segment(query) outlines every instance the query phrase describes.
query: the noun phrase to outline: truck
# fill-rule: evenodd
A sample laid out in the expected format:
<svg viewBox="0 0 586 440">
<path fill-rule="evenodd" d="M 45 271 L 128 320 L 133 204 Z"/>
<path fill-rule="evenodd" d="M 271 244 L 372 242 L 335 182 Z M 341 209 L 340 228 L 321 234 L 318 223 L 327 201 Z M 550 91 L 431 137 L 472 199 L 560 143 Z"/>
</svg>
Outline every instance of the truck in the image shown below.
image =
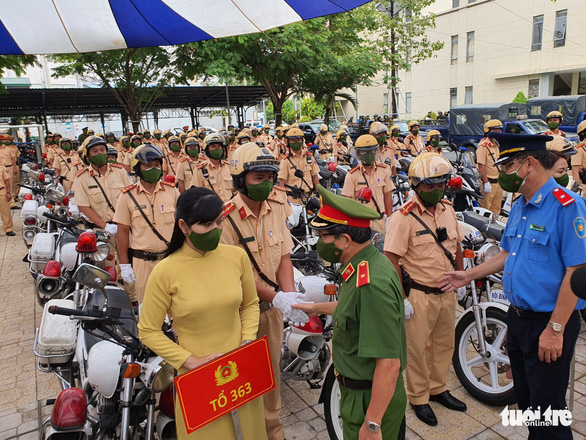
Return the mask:
<svg viewBox="0 0 586 440">
<path fill-rule="evenodd" d="M 540 118 L 544 120 L 549 112 L 553 111 L 557 111 L 561 112 L 563 116 L 563 120 L 559 128 L 567 134 L 577 132 L 577 126 L 586 119 L 586 95 L 571 95 L 567 96 L 555 96 L 532 98 L 527 100 L 528 116 L 533 117 Z"/>
</svg>

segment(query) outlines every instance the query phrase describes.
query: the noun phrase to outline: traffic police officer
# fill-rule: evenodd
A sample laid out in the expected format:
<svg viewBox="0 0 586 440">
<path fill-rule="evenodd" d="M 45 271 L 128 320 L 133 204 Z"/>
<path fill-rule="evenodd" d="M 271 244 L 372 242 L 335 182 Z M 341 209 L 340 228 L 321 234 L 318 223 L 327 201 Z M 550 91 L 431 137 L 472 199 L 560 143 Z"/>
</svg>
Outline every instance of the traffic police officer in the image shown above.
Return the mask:
<svg viewBox="0 0 586 440">
<path fill-rule="evenodd" d="M 390 217 L 384 247 L 385 254 L 399 272 L 402 268 L 411 278 L 409 297 L 405 299 L 408 366 L 406 370 L 407 395 L 417 417 L 432 427 L 438 423 L 429 401 L 435 401 L 452 410 L 465 411 L 467 405 L 451 395 L 447 388 L 448 373 L 454 349 L 455 333 L 454 323 L 456 302 L 456 296 L 453 290 L 444 293 L 438 286 L 438 281 L 446 271 L 457 268 L 461 270 L 463 261 L 460 243 L 464 236 L 458 225 L 454 209 L 448 201 L 443 199 L 444 192 L 452 171 L 451 163 L 438 153 L 425 152 L 415 158 L 408 169 L 409 181 L 415 192 L 412 198 Z"/>
<path fill-rule="evenodd" d="M 548 411 L 566 409 L 566 395 L 572 359 L 581 324 L 578 309 L 582 309 L 586 303 L 575 296 L 570 287 L 570 278 L 576 267 L 586 263 L 586 205 L 583 198 L 557 184 L 551 176 L 552 154 L 546 150 L 546 142 L 553 139 L 549 136 L 490 133 L 490 137 L 499 143 L 499 158 L 496 164 L 500 166 L 499 182 L 505 191 L 522 193 L 512 208 L 501 243 L 502 251 L 490 260 L 465 272 L 448 272 L 439 283 L 446 291 L 502 270 L 504 292 L 511 304 L 507 314 L 507 350 L 514 379 L 514 387 L 520 411 L 540 409 L 541 418 Z M 534 439 L 572 439 L 571 427 L 558 423 L 557 426 L 529 426 L 529 438 Z"/>
<path fill-rule="evenodd" d="M 55 155 L 60 153 L 62 152 L 59 146 L 62 135 L 59 133 L 54 133 L 53 135 L 53 139 L 52 144 L 48 146 L 47 153 L 47 162 L 49 167 L 53 169 L 54 163 L 54 159 Z"/>
<path fill-rule="evenodd" d="M 197 137 L 188 137 L 185 142 L 185 150 L 186 156 L 180 160 L 177 171 L 178 188 L 180 193 L 182 193 L 191 186 L 194 172 L 201 161 L 200 152 L 200 143 Z"/>
<path fill-rule="evenodd" d="M 186 156 L 182 151 L 182 145 L 183 143 L 180 138 L 176 136 L 169 137 L 168 147 L 170 152 L 166 154 L 163 163 L 163 177 L 171 176 L 176 177 L 178 167 L 181 159 L 185 158 Z"/>
<path fill-rule="evenodd" d="M 541 135 L 556 136 L 566 136 L 566 133 L 559 129 L 559 127 L 563 121 L 563 114 L 558 111 L 552 111 L 547 114 L 546 118 L 546 122 L 549 128 L 549 129 Z"/>
<path fill-rule="evenodd" d="M 105 136 L 107 143 L 114 147 L 119 153 L 122 149 L 122 145 L 117 139 L 114 133 L 112 132 L 106 132 Z"/>
<path fill-rule="evenodd" d="M 13 229 L 13 222 L 11 212 L 11 203 L 13 199 L 11 191 L 11 179 L 4 165 L 0 163 L 0 216 L 2 220 L 4 230 L 7 236 L 15 236 Z"/>
<path fill-rule="evenodd" d="M 16 184 L 19 183 L 20 173 L 18 165 L 18 155 L 12 147 L 13 143 L 13 137 L 8 134 L 1 135 L 0 156 L 0 165 L 3 165 L 10 178 L 10 187 L 15 194 L 17 194 L 15 188 L 17 188 Z M 13 198 L 10 202 L 11 207 L 15 206 Z"/>
<path fill-rule="evenodd" d="M 400 127 L 397 125 L 392 125 L 390 128 L 391 135 L 388 141 L 388 144 L 391 148 L 393 152 L 397 157 L 401 157 L 405 155 L 404 150 L 407 150 L 405 144 L 399 140 L 400 132 Z"/>
<path fill-rule="evenodd" d="M 263 145 L 268 147 L 271 141 L 272 141 L 272 136 L 268 133 L 270 133 L 270 124 L 269 126 L 268 124 L 263 126 L 263 132 L 258 138 L 258 142 L 264 143 L 263 144 Z"/>
<path fill-rule="evenodd" d="M 333 152 L 334 162 L 337 164 L 346 164 L 350 163 L 351 158 L 349 150 L 348 140 L 348 135 L 344 130 L 339 130 L 336 135 L 336 139 L 337 141 L 333 148 Z"/>
<path fill-rule="evenodd" d="M 334 327 L 332 345 L 335 374 L 340 386 L 341 397 L 340 412 L 343 422 L 344 440 L 374 438 L 387 440 L 404 439 L 406 397 L 402 374 L 407 364 L 404 309 L 400 279 L 394 267 L 370 242 L 370 222 L 378 218 L 378 213 L 356 201 L 336 195 L 319 186 L 318 190 L 321 197 L 321 207 L 318 214 L 311 222 L 311 227 L 319 231 L 320 235 L 317 245 L 318 252 L 323 259 L 332 263 L 342 263 L 339 275 L 339 302 L 294 305 L 293 308 L 304 310 L 312 316 L 319 314 L 333 314 Z"/>
<path fill-rule="evenodd" d="M 425 145 L 422 137 L 419 133 L 420 126 L 417 121 L 410 121 L 408 125 L 409 130 L 410 134 L 406 136 L 403 142 L 410 151 L 412 156 L 416 156 L 422 152 Z"/>
<path fill-rule="evenodd" d="M 439 146 L 441 139 L 441 133 L 437 130 L 433 129 L 428 131 L 426 135 L 426 145 L 424 148 L 424 152 L 432 152 L 436 153 L 441 154 L 441 147 Z"/>
<path fill-rule="evenodd" d="M 495 164 L 498 157 L 498 148 L 492 140 L 487 135 L 492 132 L 497 133 L 502 132 L 503 125 L 501 121 L 496 119 L 488 120 L 484 125 L 484 136 L 479 143 L 476 152 L 478 169 L 483 183 L 482 194 L 484 198 L 479 201 L 480 205 L 484 208 L 498 215 L 501 211 L 503 192 L 502 188 L 498 184 L 498 178 L 499 172 Z"/>
<path fill-rule="evenodd" d="M 239 246 L 246 250 L 252 263 L 261 310 L 258 337 L 268 336 L 273 372 L 275 376 L 276 388 L 264 395 L 265 416 L 268 438 L 272 440 L 284 440 L 283 427 L 279 420 L 281 405 L 279 370 L 279 363 L 283 334 L 283 317 L 295 322 L 307 322 L 309 319 L 305 313 L 298 310 L 292 311 L 291 305 L 297 303 L 301 294 L 295 292 L 292 263 L 289 254 L 294 245 L 287 224 L 288 210 L 283 198 L 276 196 L 273 191 L 279 166 L 267 147 L 261 147 L 252 142 L 240 146 L 235 152 L 231 161 L 230 172 L 238 193 L 226 206 L 221 243 Z"/>
<path fill-rule="evenodd" d="M 328 160 L 332 155 L 334 142 L 333 137 L 329 130 L 328 126 L 325 124 L 321 124 L 319 129 L 320 131 L 317 135 L 314 140 L 314 144 L 318 146 L 319 158 L 323 160 Z"/>
<path fill-rule="evenodd" d="M 576 147 L 577 154 L 571 158 L 573 180 L 582 184 L 582 193 L 583 197 L 586 197 L 586 119 L 578 125 L 577 131 L 580 141 L 580 142 Z"/>
<path fill-rule="evenodd" d="M 77 171 L 81 170 L 79 154 L 73 149 L 73 140 L 69 137 L 63 137 L 60 142 L 61 153 L 55 156 L 54 165 L 55 173 L 62 177 L 61 182 L 66 193 L 71 189 L 73 182 L 73 178 Z M 73 170 L 75 170 L 75 174 L 71 174 Z"/>
<path fill-rule="evenodd" d="M 233 197 L 234 193 L 230 171 L 230 164 L 225 159 L 227 155 L 226 147 L 224 143 L 224 139 L 220 134 L 213 133 L 205 137 L 204 142 L 204 151 L 207 159 L 198 165 L 191 182 L 191 186 L 204 187 L 211 189 L 225 202 L 229 201 Z"/>
<path fill-rule="evenodd" d="M 376 159 L 377 161 L 390 167 L 392 175 L 396 175 L 397 160 L 392 147 L 389 143 L 388 129 L 386 125 L 380 122 L 373 122 L 370 127 L 370 134 L 374 136 L 378 143 L 379 147 Z"/>
<path fill-rule="evenodd" d="M 133 154 L 132 167 L 139 178 L 137 183 L 124 188 L 118 200 L 113 221 L 118 224 L 118 232 L 116 237 L 117 247 L 122 278 L 129 285 L 134 284 L 134 296 L 133 300 L 142 303 L 148 277 L 158 262 L 163 258 L 172 235 L 175 222 L 175 208 L 179 193 L 174 185 L 160 181 L 162 174 L 162 167 L 164 155 L 159 148 L 151 144 L 145 144 L 134 150 Z M 132 256 L 132 263 L 129 258 L 129 248 Z"/>
<path fill-rule="evenodd" d="M 303 132 L 298 128 L 290 128 L 286 135 L 288 152 L 281 161 L 279 174 L 280 186 L 288 185 L 297 187 L 304 192 L 304 194 L 308 195 L 314 192 L 319 182 L 318 178 L 319 168 L 314 158 L 308 153 L 302 149 L 303 145 Z M 290 201 L 296 203 L 302 203 L 299 199 L 292 197 Z"/>
<path fill-rule="evenodd" d="M 347 173 L 341 195 L 361 201 L 379 213 L 379 219 L 371 223 L 372 229 L 376 232 L 385 234 L 385 222 L 384 215 L 390 215 L 393 211 L 393 201 L 392 192 L 395 186 L 392 180 L 391 169 L 387 165 L 376 162 L 376 157 L 379 147 L 377 140 L 371 135 L 362 135 L 356 140 L 355 147 L 356 155 L 360 162 L 358 166 L 354 168 Z"/>
<path fill-rule="evenodd" d="M 283 127 L 276 127 L 275 132 L 276 136 L 274 137 L 269 145 L 269 148 L 272 152 L 276 160 L 282 160 L 287 152 L 287 144 L 284 138 L 284 134 L 285 128 Z"/>
</svg>

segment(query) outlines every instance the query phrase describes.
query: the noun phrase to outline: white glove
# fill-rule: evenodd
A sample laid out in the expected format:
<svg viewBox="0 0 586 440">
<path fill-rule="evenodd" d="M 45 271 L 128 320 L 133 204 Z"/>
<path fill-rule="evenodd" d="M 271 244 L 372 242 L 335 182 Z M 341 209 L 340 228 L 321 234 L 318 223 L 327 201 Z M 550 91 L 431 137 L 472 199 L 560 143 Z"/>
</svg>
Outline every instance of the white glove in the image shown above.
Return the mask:
<svg viewBox="0 0 586 440">
<path fill-rule="evenodd" d="M 304 302 L 298 298 L 303 297 L 303 294 L 298 292 L 284 292 L 280 291 L 274 298 L 272 303 L 283 315 L 285 319 L 297 323 L 304 324 L 310 321 L 307 314 L 300 310 L 291 308 L 291 304 L 296 304 Z"/>
<path fill-rule="evenodd" d="M 131 264 L 120 264 L 121 274 L 121 275 L 123 279 L 126 283 L 131 284 L 135 282 L 136 278 L 133 270 Z"/>
<path fill-rule="evenodd" d="M 411 304 L 407 298 L 404 299 L 405 315 L 405 319 L 408 320 L 413 316 L 414 312 L 413 306 Z"/>
<path fill-rule="evenodd" d="M 466 286 L 463 286 L 456 289 L 456 293 L 457 301 L 459 301 L 463 300 L 466 296 L 467 292 L 466 290 Z"/>
<path fill-rule="evenodd" d="M 491 186 L 490 182 L 485 182 L 484 185 L 484 192 L 487 193 L 491 193 Z"/>
<path fill-rule="evenodd" d="M 117 225 L 112 223 L 107 223 L 105 227 L 104 226 L 104 231 L 109 234 L 116 234 L 117 232 Z"/>
</svg>

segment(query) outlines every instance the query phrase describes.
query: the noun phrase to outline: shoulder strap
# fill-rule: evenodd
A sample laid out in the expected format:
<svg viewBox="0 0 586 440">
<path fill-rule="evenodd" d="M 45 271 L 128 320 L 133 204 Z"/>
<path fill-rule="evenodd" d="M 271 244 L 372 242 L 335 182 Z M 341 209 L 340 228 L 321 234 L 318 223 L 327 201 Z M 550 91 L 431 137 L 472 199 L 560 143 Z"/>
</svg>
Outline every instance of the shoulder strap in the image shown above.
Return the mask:
<svg viewBox="0 0 586 440">
<path fill-rule="evenodd" d="M 409 214 L 413 216 L 432 236 L 436 242 L 440 247 L 446 256 L 449 260 L 454 269 L 456 270 L 457 268 L 455 260 L 453 256 L 443 245 L 436 235 L 421 218 L 418 217 L 414 212 L 410 211 Z"/>
<path fill-rule="evenodd" d="M 115 209 L 109 200 L 103 188 L 94 174 L 92 177 L 98 186 L 102 193 L 109 208 L 114 212 L 115 212 Z"/>
<path fill-rule="evenodd" d="M 154 234 L 168 247 L 170 243 L 159 233 L 151 222 L 146 215 L 138 203 L 136 199 L 133 195 L 131 191 L 128 191 L 127 193 L 149 226 Z"/>
<path fill-rule="evenodd" d="M 175 175 L 176 173 L 174 169 L 168 156 L 169 155 L 165 155 L 165 157 L 169 166 L 171 169 L 173 174 Z"/>
<path fill-rule="evenodd" d="M 203 176 L 207 181 L 209 185 L 211 190 L 215 192 L 214 193 L 218 194 L 216 190 L 214 188 L 210 180 L 209 176 L 209 172 L 206 167 L 206 163 L 203 163 L 200 168 L 199 168 L 202 173 Z"/>
<path fill-rule="evenodd" d="M 372 201 L 374 202 L 377 212 L 381 217 L 382 219 L 383 215 L 376 200 L 376 198 L 374 195 L 374 193 L 372 193 Z M 362 175 L 365 180 L 365 182 L 367 186 L 367 188 L 370 188 L 368 181 L 363 171 L 362 174 Z"/>
<path fill-rule="evenodd" d="M 229 216 L 231 215 L 226 215 L 226 217 L 234 229 L 239 239 L 240 244 L 242 245 L 248 256 L 253 266 L 259 275 L 262 280 L 275 289 L 279 288 L 278 284 L 269 279 L 261 270 L 253 255 L 248 246 L 242 234 L 238 228 L 234 220 Z"/>
<path fill-rule="evenodd" d="M 300 170 L 297 167 L 292 161 L 290 157 L 291 156 L 287 156 L 287 158 L 296 171 L 299 171 L 304 172 Z M 310 193 L 313 187 L 306 182 L 305 177 L 300 178 L 302 179 L 303 183 L 305 183 L 309 190 Z"/>
</svg>

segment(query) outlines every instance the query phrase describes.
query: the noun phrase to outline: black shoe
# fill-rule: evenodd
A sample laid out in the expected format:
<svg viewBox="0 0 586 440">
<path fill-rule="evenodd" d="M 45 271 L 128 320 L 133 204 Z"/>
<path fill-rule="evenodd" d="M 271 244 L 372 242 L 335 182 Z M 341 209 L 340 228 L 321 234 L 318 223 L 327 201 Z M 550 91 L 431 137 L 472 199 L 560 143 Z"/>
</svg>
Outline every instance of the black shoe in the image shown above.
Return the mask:
<svg viewBox="0 0 586 440">
<path fill-rule="evenodd" d="M 411 406 L 414 410 L 415 414 L 418 419 L 431 426 L 437 426 L 438 422 L 434 413 L 432 409 L 429 404 L 415 405 L 411 404 Z"/>
<path fill-rule="evenodd" d="M 444 391 L 443 393 L 436 395 L 431 395 L 429 400 L 437 402 L 449 409 L 462 412 L 466 411 L 467 407 L 465 403 L 451 395 L 449 391 Z"/>
<path fill-rule="evenodd" d="M 8 232 L 6 232 L 6 235 L 9 236 L 15 236 L 16 234 L 12 231 Z"/>
</svg>

